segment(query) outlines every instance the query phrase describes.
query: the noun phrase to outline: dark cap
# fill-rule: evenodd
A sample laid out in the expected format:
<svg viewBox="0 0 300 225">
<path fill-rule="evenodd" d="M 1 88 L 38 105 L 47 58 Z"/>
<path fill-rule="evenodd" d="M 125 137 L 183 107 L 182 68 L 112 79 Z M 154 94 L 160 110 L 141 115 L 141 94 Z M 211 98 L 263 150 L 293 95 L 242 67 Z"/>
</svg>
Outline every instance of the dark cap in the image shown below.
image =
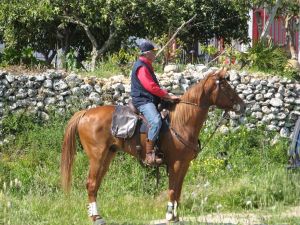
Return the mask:
<svg viewBox="0 0 300 225">
<path fill-rule="evenodd" d="M 142 53 L 144 53 L 152 50 L 157 51 L 158 49 L 154 47 L 154 45 L 149 41 L 145 41 L 141 43 L 139 47 Z"/>
</svg>

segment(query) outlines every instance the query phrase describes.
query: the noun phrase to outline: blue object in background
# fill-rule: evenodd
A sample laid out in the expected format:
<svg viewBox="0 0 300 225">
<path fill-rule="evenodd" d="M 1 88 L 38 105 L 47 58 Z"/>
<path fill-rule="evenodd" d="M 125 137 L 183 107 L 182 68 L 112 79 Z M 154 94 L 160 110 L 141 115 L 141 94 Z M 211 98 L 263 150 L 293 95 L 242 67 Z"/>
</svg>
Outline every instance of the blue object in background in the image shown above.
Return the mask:
<svg viewBox="0 0 300 225">
<path fill-rule="evenodd" d="M 300 167 L 300 158 L 299 154 L 300 150 L 300 117 L 299 117 L 296 123 L 293 136 L 291 145 L 289 151 L 289 162 L 288 169 L 291 169 Z"/>
</svg>

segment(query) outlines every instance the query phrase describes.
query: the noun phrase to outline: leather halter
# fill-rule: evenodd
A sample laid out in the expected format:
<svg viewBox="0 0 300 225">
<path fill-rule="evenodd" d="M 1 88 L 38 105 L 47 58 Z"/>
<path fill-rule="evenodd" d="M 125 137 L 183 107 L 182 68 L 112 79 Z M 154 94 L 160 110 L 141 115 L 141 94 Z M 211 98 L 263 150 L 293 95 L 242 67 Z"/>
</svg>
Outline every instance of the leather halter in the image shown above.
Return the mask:
<svg viewBox="0 0 300 225">
<path fill-rule="evenodd" d="M 221 121 L 228 115 L 226 109 L 222 115 L 221 119 L 220 119 L 215 128 L 213 132 L 209 137 L 206 143 L 203 147 L 200 147 L 200 141 L 198 137 L 198 142 L 197 146 L 196 146 L 188 141 L 185 140 L 174 128 L 169 125 L 171 132 L 179 141 L 187 147 L 194 150 L 195 154 L 195 159 L 201 150 L 202 151 L 207 144 L 220 126 L 221 125 Z M 185 101 L 180 100 L 178 103 L 181 103 L 194 106 L 198 108 L 208 109 L 209 107 L 205 106 L 201 106 L 201 105 L 196 103 Z M 219 90 L 221 81 L 218 79 L 217 81 L 216 79 L 217 89 L 218 90 Z M 231 95 L 229 95 L 231 100 L 232 104 L 234 104 L 234 100 Z"/>
</svg>

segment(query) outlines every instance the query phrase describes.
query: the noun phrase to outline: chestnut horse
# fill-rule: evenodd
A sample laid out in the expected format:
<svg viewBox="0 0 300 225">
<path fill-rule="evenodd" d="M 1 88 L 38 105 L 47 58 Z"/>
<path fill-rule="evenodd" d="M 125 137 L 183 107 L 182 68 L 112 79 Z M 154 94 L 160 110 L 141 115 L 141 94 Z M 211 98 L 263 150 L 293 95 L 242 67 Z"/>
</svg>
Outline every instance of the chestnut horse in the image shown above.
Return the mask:
<svg viewBox="0 0 300 225">
<path fill-rule="evenodd" d="M 168 193 L 169 200 L 167 209 L 166 218 L 169 222 L 178 220 L 177 207 L 180 198 L 183 181 L 191 161 L 197 156 L 198 151 L 198 138 L 200 130 L 207 117 L 208 111 L 210 106 L 214 105 L 227 111 L 234 111 L 241 114 L 245 109 L 245 105 L 243 101 L 231 87 L 228 83 L 225 68 L 209 74 L 198 83 L 192 86 L 182 97 L 179 103 L 171 107 L 170 112 L 170 130 L 160 135 L 160 149 L 164 155 L 165 165 L 167 166 L 169 182 Z M 124 151 L 140 159 L 140 156 L 135 148 L 137 138 L 132 138 L 128 140 L 119 139 L 112 136 L 111 131 L 112 115 L 116 106 L 101 106 L 94 108 L 80 111 L 74 114 L 66 127 L 62 151 L 61 165 L 62 185 L 65 191 L 69 191 L 71 184 L 71 173 L 75 152 L 75 145 L 76 133 L 78 133 L 81 143 L 89 159 L 89 172 L 86 185 L 89 200 L 88 213 L 94 224 L 105 224 L 105 221 L 100 216 L 97 209 L 96 202 L 97 192 L 102 180 L 109 168 L 109 166 L 117 151 Z M 145 144 L 146 135 L 141 133 L 140 141 L 144 150 Z M 144 151 L 141 158 L 145 157 Z"/>
</svg>

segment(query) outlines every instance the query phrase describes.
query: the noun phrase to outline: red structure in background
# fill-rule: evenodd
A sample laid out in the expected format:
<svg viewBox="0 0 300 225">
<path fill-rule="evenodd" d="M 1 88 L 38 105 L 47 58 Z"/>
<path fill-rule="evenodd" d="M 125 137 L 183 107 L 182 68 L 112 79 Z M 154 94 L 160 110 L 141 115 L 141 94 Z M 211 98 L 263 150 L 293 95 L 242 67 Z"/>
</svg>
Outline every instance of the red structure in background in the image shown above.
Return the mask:
<svg viewBox="0 0 300 225">
<path fill-rule="evenodd" d="M 264 9 L 255 9 L 257 10 L 253 10 L 252 39 L 253 42 L 258 41 L 261 34 L 267 20 L 268 20 L 269 16 Z M 276 17 L 273 22 L 270 28 L 269 32 L 269 36 L 272 37 L 272 40 L 274 44 L 283 45 L 285 45 L 286 39 L 286 34 L 284 26 L 284 18 L 282 17 Z M 295 46 L 297 53 L 299 50 L 299 30 L 295 35 Z"/>
</svg>

